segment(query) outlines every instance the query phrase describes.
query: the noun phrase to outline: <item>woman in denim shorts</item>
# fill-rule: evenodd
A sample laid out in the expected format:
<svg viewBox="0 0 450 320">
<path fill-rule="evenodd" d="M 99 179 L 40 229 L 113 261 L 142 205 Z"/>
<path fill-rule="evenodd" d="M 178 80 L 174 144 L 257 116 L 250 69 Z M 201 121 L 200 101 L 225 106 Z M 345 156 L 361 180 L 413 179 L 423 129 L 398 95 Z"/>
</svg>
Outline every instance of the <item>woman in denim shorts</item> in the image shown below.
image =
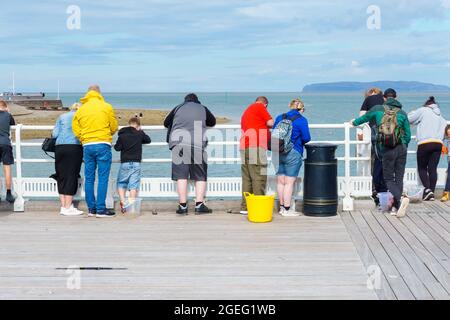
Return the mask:
<svg viewBox="0 0 450 320">
<path fill-rule="evenodd" d="M 274 126 L 275 129 L 283 119 L 283 116 L 292 121 L 292 132 L 291 141 L 294 147 L 286 154 L 280 154 L 279 157 L 277 167 L 277 189 L 280 205 L 280 210 L 279 214 L 288 217 L 300 216 L 295 210 L 295 205 L 291 206 L 293 191 L 302 165 L 304 145 L 311 140 L 310 132 L 307 119 L 302 115 L 305 111 L 304 103 L 299 99 L 294 99 L 289 106 L 291 110 L 288 113 L 277 116 Z"/>
</svg>

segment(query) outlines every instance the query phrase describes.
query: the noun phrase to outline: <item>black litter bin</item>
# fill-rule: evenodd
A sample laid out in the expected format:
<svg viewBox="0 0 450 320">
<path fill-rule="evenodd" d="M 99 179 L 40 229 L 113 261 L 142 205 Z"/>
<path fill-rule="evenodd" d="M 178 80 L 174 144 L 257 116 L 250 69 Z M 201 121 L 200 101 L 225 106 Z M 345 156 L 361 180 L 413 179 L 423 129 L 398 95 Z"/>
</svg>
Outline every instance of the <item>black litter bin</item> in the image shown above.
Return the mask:
<svg viewBox="0 0 450 320">
<path fill-rule="evenodd" d="M 303 213 L 308 216 L 316 216 L 320 217 L 329 216 L 333 216 L 337 214 L 338 204 L 338 186 L 337 175 L 338 163 L 335 154 L 337 147 L 336 145 L 323 143 L 306 144 L 307 158 L 305 162 L 304 189 L 304 208 Z"/>
</svg>

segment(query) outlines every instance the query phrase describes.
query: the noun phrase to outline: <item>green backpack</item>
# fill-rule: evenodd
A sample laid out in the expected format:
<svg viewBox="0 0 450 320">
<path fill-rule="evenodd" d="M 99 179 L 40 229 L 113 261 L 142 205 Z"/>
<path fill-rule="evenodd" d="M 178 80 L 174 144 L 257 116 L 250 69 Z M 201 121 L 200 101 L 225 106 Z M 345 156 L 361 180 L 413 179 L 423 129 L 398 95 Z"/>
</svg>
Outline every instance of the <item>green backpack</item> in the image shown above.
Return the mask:
<svg viewBox="0 0 450 320">
<path fill-rule="evenodd" d="M 377 142 L 383 146 L 392 148 L 400 144 L 401 144 L 401 130 L 398 125 L 397 116 L 398 112 L 402 109 L 398 108 L 391 108 L 386 105 L 384 107 L 384 114 L 381 123 L 378 128 Z"/>
</svg>

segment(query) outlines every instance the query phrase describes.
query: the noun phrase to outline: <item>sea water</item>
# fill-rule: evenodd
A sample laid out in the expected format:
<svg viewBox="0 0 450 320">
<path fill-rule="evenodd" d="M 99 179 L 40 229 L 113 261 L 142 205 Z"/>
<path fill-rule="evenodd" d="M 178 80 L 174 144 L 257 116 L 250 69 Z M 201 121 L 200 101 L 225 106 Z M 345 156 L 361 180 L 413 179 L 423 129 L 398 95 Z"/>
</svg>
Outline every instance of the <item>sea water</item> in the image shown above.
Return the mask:
<svg viewBox="0 0 450 320">
<path fill-rule="evenodd" d="M 311 124 L 339 124 L 357 117 L 364 98 L 361 94 L 334 94 L 269 93 L 262 92 L 258 93 L 198 93 L 200 101 L 216 115 L 226 117 L 234 124 L 239 124 L 240 118 L 246 107 L 253 102 L 258 95 L 266 95 L 269 100 L 268 110 L 274 117 L 288 111 L 288 104 L 292 99 L 300 97 L 306 104 L 305 116 Z M 175 106 L 182 103 L 186 93 L 104 93 L 104 98 L 116 108 L 127 109 L 145 109 L 170 110 Z M 210 164 L 208 171 L 211 177 L 227 177 L 240 176 L 240 166 L 236 164 L 224 164 Z M 427 99 L 430 93 L 415 93 L 413 94 L 399 94 L 399 99 L 407 113 L 421 106 Z M 24 177 L 47 177 L 54 172 L 54 166 L 50 164 L 23 164 Z M 171 177 L 170 164 L 151 164 L 145 163 L 143 167 L 143 176 L 148 177 Z M 311 131 L 313 140 L 344 140 L 343 130 L 331 129 L 317 129 Z M 144 147 L 144 158 L 171 158 L 167 147 Z M 437 100 L 440 104 L 444 117 L 450 120 L 450 94 L 435 94 Z M 38 148 L 25 147 L 23 151 L 23 158 L 44 158 L 48 157 Z M 61 95 L 64 106 L 69 106 L 80 99 L 84 93 L 66 93 Z M 166 135 L 165 131 L 149 132 L 154 142 L 164 142 Z M 416 155 L 409 155 L 407 166 L 411 168 L 416 167 Z M 111 176 L 116 177 L 118 164 L 113 164 Z M 343 147 L 338 147 L 337 156 L 343 156 Z M 343 176 L 343 163 L 339 164 L 339 174 Z M 113 159 L 118 160 L 120 155 L 113 150 Z M 441 161 L 441 167 L 447 167 L 446 158 Z M 414 150 L 417 144 L 413 141 L 410 146 L 410 150 Z M 352 145 L 352 155 L 356 156 L 356 147 Z M 238 152 L 236 147 L 232 155 L 238 158 Z M 352 129 L 352 139 L 356 132 Z M 146 125 L 145 117 L 141 124 Z M 49 98 L 56 94 L 47 94 Z M 355 170 L 354 162 L 351 169 Z"/>
</svg>

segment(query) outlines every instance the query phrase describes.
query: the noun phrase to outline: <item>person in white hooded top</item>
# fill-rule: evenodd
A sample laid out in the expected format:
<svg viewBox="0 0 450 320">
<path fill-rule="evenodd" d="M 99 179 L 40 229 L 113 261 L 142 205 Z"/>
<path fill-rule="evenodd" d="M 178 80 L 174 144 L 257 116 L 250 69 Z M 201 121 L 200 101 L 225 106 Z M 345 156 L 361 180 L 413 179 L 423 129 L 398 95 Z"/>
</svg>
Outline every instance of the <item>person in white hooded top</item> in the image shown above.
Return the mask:
<svg viewBox="0 0 450 320">
<path fill-rule="evenodd" d="M 418 144 L 417 157 L 418 170 L 421 181 L 425 189 L 423 196 L 423 200 L 432 202 L 435 198 L 434 194 L 437 182 L 437 170 L 442 150 L 445 129 L 447 124 L 441 113 L 439 106 L 436 102 L 434 97 L 430 97 L 423 107 L 409 113 L 408 118 L 411 124 L 417 126 L 417 133 L 416 135 Z"/>
</svg>

